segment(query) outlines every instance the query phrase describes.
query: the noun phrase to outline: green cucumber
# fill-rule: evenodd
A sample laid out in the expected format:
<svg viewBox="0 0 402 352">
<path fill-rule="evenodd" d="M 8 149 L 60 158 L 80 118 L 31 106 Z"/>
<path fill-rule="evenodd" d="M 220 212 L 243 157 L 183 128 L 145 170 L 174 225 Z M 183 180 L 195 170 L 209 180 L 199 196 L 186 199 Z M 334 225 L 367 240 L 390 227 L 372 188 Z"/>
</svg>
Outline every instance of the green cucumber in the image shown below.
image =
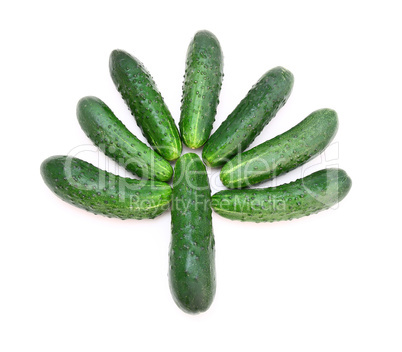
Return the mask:
<svg viewBox="0 0 402 352">
<path fill-rule="evenodd" d="M 172 192 L 171 188 L 167 183 L 150 180 L 137 180 L 118 176 L 102 170 L 83 160 L 69 156 L 52 156 L 41 163 L 41 174 L 46 185 L 62 200 L 93 213 L 123 219 L 151 219 L 163 213 L 170 205 Z"/>
<path fill-rule="evenodd" d="M 294 219 L 299 218 L 320 212 L 329 208 L 341 201 L 348 193 L 351 187 L 352 182 L 346 172 L 340 169 L 331 168 L 318 171 L 307 176 L 290 183 L 271 188 L 251 189 L 238 189 L 221 191 L 213 195 L 212 200 L 212 206 L 215 212 L 224 217 L 233 220 L 256 222 L 269 222 Z"/>
<path fill-rule="evenodd" d="M 149 143 L 161 156 L 170 161 L 176 160 L 181 155 L 182 149 L 182 144 L 178 130 L 173 118 L 160 93 L 157 88 L 155 83 L 150 74 L 139 60 L 122 50 L 115 50 L 110 54 L 109 66 L 112 79 L 117 89 L 121 94 L 135 119 L 143 134 Z"/>
<path fill-rule="evenodd" d="M 277 67 L 266 72 L 250 90 L 246 96 L 237 106 L 234 110 L 211 136 L 204 146 L 202 156 L 205 163 L 211 167 L 218 167 L 224 164 L 237 154 L 242 152 L 249 146 L 276 114 L 281 107 L 285 104 L 292 91 L 294 79 L 291 72 L 282 67 Z"/>
<path fill-rule="evenodd" d="M 105 103 L 98 98 L 89 96 L 81 99 L 77 105 L 77 114 L 78 120 L 83 130 L 90 139 L 107 155 L 131 172 L 142 178 L 149 179 L 154 179 L 160 181 L 168 181 L 172 176 L 173 170 L 169 162 L 164 159 L 130 132 Z"/>
<path fill-rule="evenodd" d="M 217 106 L 219 102 L 219 94 L 222 86 L 223 70 L 223 59 L 220 44 L 215 35 L 208 31 L 204 30 L 197 32 L 188 47 L 185 74 L 184 78 L 180 120 L 179 125 L 182 139 L 185 145 L 193 149 L 200 148 L 208 139 L 210 135 L 217 110 Z"/>
<path fill-rule="evenodd" d="M 197 313 L 205 311 L 209 308 L 213 300 L 216 288 L 215 269 L 215 259 L 214 238 L 212 225 L 211 192 L 205 166 L 197 155 L 193 153 L 187 153 L 180 157 L 176 163 L 173 181 L 172 216 L 172 235 L 169 258 L 169 280 L 171 292 L 175 302 L 184 311 L 190 313 Z"/>
<path fill-rule="evenodd" d="M 241 188 L 250 186 L 275 177 L 287 172 L 305 163 L 323 151 L 329 144 L 335 135 L 338 128 L 338 121 L 336 111 L 329 109 L 320 109 L 312 113 L 298 124 L 286 132 L 251 149 L 237 155 L 222 167 L 220 178 L 223 184 L 229 188 Z"/>
</svg>

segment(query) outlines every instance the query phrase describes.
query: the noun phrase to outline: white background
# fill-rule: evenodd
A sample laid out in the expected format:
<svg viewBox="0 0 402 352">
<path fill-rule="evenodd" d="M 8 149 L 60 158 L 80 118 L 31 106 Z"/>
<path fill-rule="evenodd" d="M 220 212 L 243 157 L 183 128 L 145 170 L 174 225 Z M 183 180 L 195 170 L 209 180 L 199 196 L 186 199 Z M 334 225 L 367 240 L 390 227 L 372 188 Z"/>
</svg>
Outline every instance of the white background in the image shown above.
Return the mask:
<svg viewBox="0 0 402 352">
<path fill-rule="evenodd" d="M 38 0 L 1 4 L 1 143 L 0 348 L 1 352 L 52 351 L 214 351 L 231 350 L 264 351 L 402 351 L 402 265 L 400 159 L 402 56 L 400 51 L 402 27 L 398 1 L 247 1 L 243 2 L 196 1 L 88 1 L 56 2 Z M 279 64 L 292 71 L 295 77 L 294 89 L 288 102 L 256 140 L 253 146 L 289 129 L 314 110 L 326 107 L 337 110 L 340 124 L 338 133 L 327 152 L 306 165 L 262 186 L 288 182 L 322 167 L 337 166 L 346 170 L 353 180 L 351 192 L 338 206 L 325 212 L 298 220 L 269 224 L 244 223 L 231 221 L 214 214 L 213 221 L 216 243 L 217 293 L 213 304 L 207 312 L 196 316 L 185 314 L 174 303 L 169 292 L 167 275 L 170 234 L 170 212 L 152 220 L 124 221 L 96 216 L 61 201 L 48 190 L 39 175 L 40 162 L 52 155 L 80 152 L 79 157 L 125 176 L 124 171 L 97 152 L 80 128 L 75 115 L 76 102 L 83 96 L 94 95 L 104 100 L 133 133 L 145 140 L 109 77 L 108 58 L 112 49 L 123 49 L 138 57 L 150 71 L 178 123 L 186 49 L 194 33 L 207 28 L 219 38 L 224 54 L 224 79 L 214 131 L 263 73 Z M 210 170 L 212 193 L 222 189 L 217 170 Z"/>
</svg>

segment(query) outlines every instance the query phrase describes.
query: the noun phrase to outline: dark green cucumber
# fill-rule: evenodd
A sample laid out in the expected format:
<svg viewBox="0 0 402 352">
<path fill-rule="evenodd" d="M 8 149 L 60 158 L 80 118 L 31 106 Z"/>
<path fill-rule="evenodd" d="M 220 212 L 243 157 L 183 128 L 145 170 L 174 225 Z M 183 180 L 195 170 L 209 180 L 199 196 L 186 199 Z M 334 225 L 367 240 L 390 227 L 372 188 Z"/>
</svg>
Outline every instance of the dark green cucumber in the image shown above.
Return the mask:
<svg viewBox="0 0 402 352">
<path fill-rule="evenodd" d="M 241 101 L 235 109 L 211 136 L 204 146 L 202 155 L 205 163 L 212 167 L 217 167 L 224 164 L 237 154 L 245 150 L 261 132 L 278 111 L 286 102 L 292 91 L 294 78 L 291 72 L 282 67 L 276 67 L 265 73 L 249 91 L 245 98 Z"/>
<path fill-rule="evenodd" d="M 83 130 L 90 139 L 107 155 L 131 172 L 142 178 L 149 179 L 154 179 L 160 181 L 167 181 L 172 177 L 173 169 L 169 163 L 130 132 L 105 103 L 98 98 L 89 96 L 81 99 L 77 105 L 77 114 L 78 120 Z"/>
<path fill-rule="evenodd" d="M 212 206 L 215 212 L 222 216 L 232 220 L 248 221 L 253 222 L 269 222 L 294 219 L 320 212 L 329 208 L 341 201 L 348 193 L 351 187 L 352 182 L 346 172 L 340 169 L 324 169 L 290 183 L 271 188 L 253 189 L 238 189 L 221 191 L 213 195 L 212 200 Z"/>
<path fill-rule="evenodd" d="M 253 148 L 237 155 L 222 167 L 220 178 L 223 184 L 229 188 L 241 188 L 250 186 L 275 177 L 287 172 L 305 163 L 323 151 L 329 144 L 335 135 L 338 128 L 338 121 L 336 111 L 329 109 L 320 109 L 312 113 L 297 125 L 284 133 Z"/>
<path fill-rule="evenodd" d="M 52 156 L 41 163 L 41 173 L 44 180 L 50 190 L 63 200 L 80 208 L 96 214 L 123 219 L 151 219 L 163 213 L 170 205 L 172 192 L 171 188 L 167 183 L 150 180 L 138 180 L 121 177 L 99 169 L 91 164 L 80 159 L 68 156 Z"/>
<path fill-rule="evenodd" d="M 196 33 L 188 48 L 185 73 L 183 87 L 183 91 L 181 109 L 181 116 L 179 125 L 182 139 L 185 145 L 193 149 L 200 148 L 208 139 L 210 135 L 217 110 L 217 106 L 219 102 L 219 94 L 222 86 L 223 70 L 223 59 L 220 44 L 215 35 L 208 31 L 203 30 Z"/>
<path fill-rule="evenodd" d="M 172 237 L 170 247 L 170 253 L 169 282 L 172 295 L 177 305 L 187 313 L 196 313 L 206 311 L 212 303 L 216 291 L 214 238 L 212 224 L 211 195 L 209 183 L 205 167 L 200 158 L 195 153 L 188 153 L 179 158 L 176 163 L 173 181 L 172 216 Z"/>
<path fill-rule="evenodd" d="M 182 144 L 178 130 L 173 118 L 160 93 L 157 88 L 155 83 L 151 76 L 142 63 L 136 58 L 122 50 L 114 50 L 110 56 L 109 66 L 112 79 L 116 87 L 124 99 L 142 132 L 145 137 L 150 144 L 161 156 L 170 161 L 175 160 L 181 155 L 182 149 Z"/>
</svg>

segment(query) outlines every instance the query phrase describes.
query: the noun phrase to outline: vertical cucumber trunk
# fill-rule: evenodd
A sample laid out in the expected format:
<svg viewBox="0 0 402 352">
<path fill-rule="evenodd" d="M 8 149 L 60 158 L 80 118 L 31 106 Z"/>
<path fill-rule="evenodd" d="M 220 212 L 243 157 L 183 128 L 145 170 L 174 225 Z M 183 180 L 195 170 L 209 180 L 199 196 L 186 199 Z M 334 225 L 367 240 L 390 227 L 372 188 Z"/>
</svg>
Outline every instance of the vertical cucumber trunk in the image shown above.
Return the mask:
<svg viewBox="0 0 402 352">
<path fill-rule="evenodd" d="M 173 298 L 178 306 L 187 313 L 197 313 L 206 311 L 212 303 L 216 291 L 214 236 L 212 226 L 211 193 L 205 166 L 197 155 L 193 153 L 189 153 L 182 156 L 176 163 L 173 183 L 172 224 L 172 237 L 170 247 L 169 283 Z"/>
<path fill-rule="evenodd" d="M 81 99 L 77 105 L 77 118 L 83 130 L 90 139 L 107 155 L 131 172 L 142 178 L 149 179 L 154 179 L 160 181 L 168 181 L 173 174 L 173 170 L 169 162 L 164 159 L 130 132 L 105 103 L 98 98 L 89 96 Z"/>
<path fill-rule="evenodd" d="M 294 79 L 291 72 L 282 67 L 277 67 L 266 72 L 250 90 L 246 96 L 213 134 L 204 146 L 202 155 L 205 163 L 211 167 L 218 167 L 224 164 L 237 154 L 242 152 L 249 146 L 276 114 L 281 107 L 285 104 L 292 91 Z"/>
<path fill-rule="evenodd" d="M 109 64 L 110 72 L 113 82 L 128 106 L 143 134 L 152 147 L 163 157 L 169 161 L 175 160 L 181 155 L 182 149 L 182 144 L 178 130 L 173 118 L 164 101 L 161 94 L 158 90 L 154 81 L 149 73 L 140 61 L 123 50 L 114 50 L 110 56 Z"/>
<path fill-rule="evenodd" d="M 200 148 L 208 139 L 212 130 L 213 124 L 217 110 L 223 75 L 223 59 L 220 44 L 215 35 L 208 31 L 204 30 L 196 33 L 188 48 L 182 98 L 181 112 L 181 116 L 179 125 L 182 139 L 185 145 L 193 149 Z"/>
</svg>

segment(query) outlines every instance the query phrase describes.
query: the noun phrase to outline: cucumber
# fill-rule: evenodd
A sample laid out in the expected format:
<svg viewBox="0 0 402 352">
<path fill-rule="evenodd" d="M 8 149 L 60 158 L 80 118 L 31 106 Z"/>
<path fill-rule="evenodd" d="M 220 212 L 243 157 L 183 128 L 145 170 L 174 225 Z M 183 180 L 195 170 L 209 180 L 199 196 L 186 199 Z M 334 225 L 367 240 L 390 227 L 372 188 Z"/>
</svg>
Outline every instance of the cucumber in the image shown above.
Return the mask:
<svg viewBox="0 0 402 352">
<path fill-rule="evenodd" d="M 211 167 L 218 167 L 224 164 L 237 154 L 245 150 L 254 140 L 285 103 L 290 95 L 293 87 L 294 78 L 291 72 L 282 67 L 277 67 L 266 72 L 250 90 L 246 96 L 237 106 L 234 110 L 211 136 L 204 146 L 202 156 L 205 163 Z"/>
<path fill-rule="evenodd" d="M 181 136 L 184 144 L 190 148 L 195 149 L 200 148 L 208 139 L 210 135 L 217 110 L 217 106 L 219 102 L 219 96 L 222 84 L 223 74 L 223 59 L 220 44 L 215 35 L 208 31 L 203 30 L 197 32 L 188 47 L 185 74 L 184 78 L 180 120 L 179 125 Z"/>
<path fill-rule="evenodd" d="M 170 186 L 164 182 L 144 180 L 137 180 L 118 176 L 102 170 L 83 160 L 69 156 L 53 156 L 43 161 L 41 165 L 41 174 L 46 185 L 62 200 L 93 213 L 123 219 L 151 219 L 161 214 L 170 207 L 172 191 Z"/>
<path fill-rule="evenodd" d="M 247 151 L 237 155 L 222 167 L 220 178 L 223 184 L 229 188 L 241 188 L 250 186 L 275 177 L 287 172 L 307 162 L 320 153 L 329 145 L 336 133 L 338 128 L 338 121 L 336 111 L 329 109 L 320 109 L 312 113 L 298 124 L 286 132 Z"/>
<path fill-rule="evenodd" d="M 177 305 L 184 311 L 188 313 L 198 313 L 206 311 L 212 303 L 216 290 L 215 267 L 215 245 L 212 225 L 211 194 L 209 183 L 205 167 L 200 158 L 195 153 L 187 153 L 180 157 L 176 163 L 173 181 L 172 216 L 172 236 L 169 255 L 169 282 L 172 295 Z"/>
<path fill-rule="evenodd" d="M 151 146 L 163 157 L 169 161 L 175 160 L 181 155 L 182 149 L 182 144 L 178 130 L 173 118 L 160 93 L 157 88 L 155 83 L 151 76 L 142 63 L 136 58 L 122 50 L 113 50 L 110 56 L 109 66 L 111 77 L 117 89 L 121 94 L 135 119 L 143 134 Z"/>
<path fill-rule="evenodd" d="M 343 169 L 328 168 L 316 172 L 290 183 L 271 188 L 251 189 L 238 189 L 221 191 L 213 195 L 212 200 L 212 206 L 215 212 L 224 217 L 233 220 L 256 222 L 269 222 L 295 219 L 314 214 L 327 209 L 339 202 L 347 195 L 351 187 L 352 181 Z"/>
<path fill-rule="evenodd" d="M 130 132 L 105 103 L 99 99 L 95 97 L 88 96 L 80 99 L 77 105 L 77 114 L 78 120 L 83 130 L 90 139 L 107 155 L 131 172 L 142 178 L 149 179 L 154 179 L 160 181 L 167 181 L 172 177 L 173 169 L 169 163 Z"/>
</svg>

